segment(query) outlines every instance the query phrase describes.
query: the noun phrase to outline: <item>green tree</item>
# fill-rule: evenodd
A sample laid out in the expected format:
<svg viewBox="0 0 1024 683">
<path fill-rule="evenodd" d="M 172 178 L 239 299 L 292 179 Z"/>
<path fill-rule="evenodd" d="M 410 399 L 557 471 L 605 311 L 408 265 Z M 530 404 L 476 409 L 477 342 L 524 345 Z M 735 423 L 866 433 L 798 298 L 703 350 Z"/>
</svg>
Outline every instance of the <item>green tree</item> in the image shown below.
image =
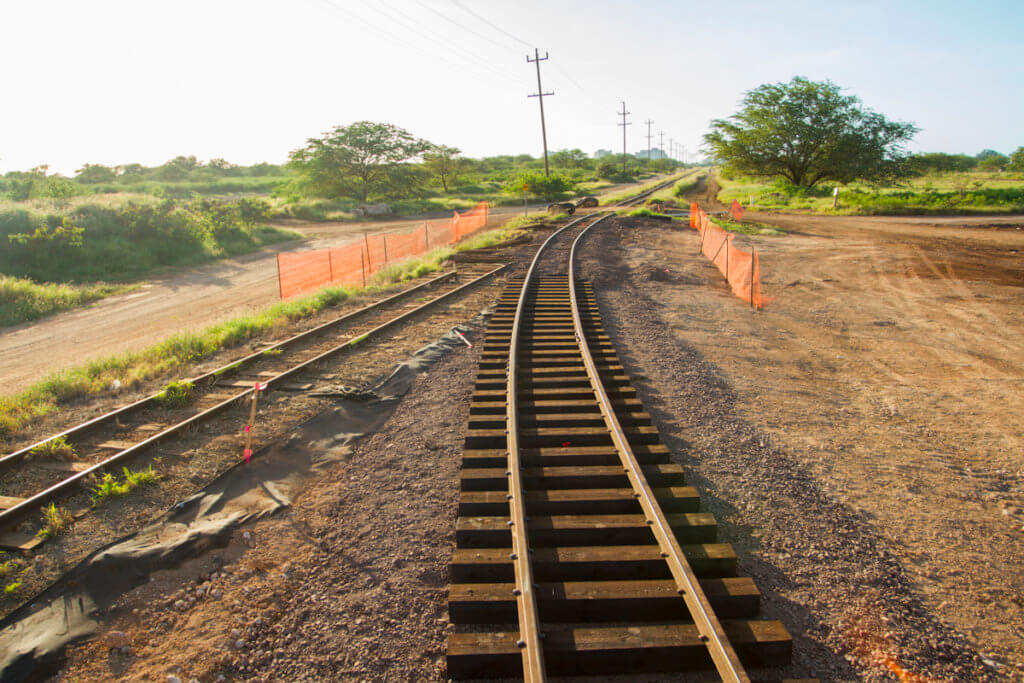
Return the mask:
<svg viewBox="0 0 1024 683">
<path fill-rule="evenodd" d="M 978 161 L 978 169 L 983 171 L 994 172 L 1002 171 L 1009 164 L 1009 158 L 1004 155 L 997 153 L 992 155 L 988 155 Z"/>
<path fill-rule="evenodd" d="M 1024 146 L 1020 146 L 1015 151 L 1011 153 L 1007 166 L 1008 170 L 1016 172 L 1024 172 Z"/>
<path fill-rule="evenodd" d="M 444 192 L 448 192 L 449 184 L 454 184 L 461 171 L 465 168 L 467 160 L 461 156 L 461 149 L 442 145 L 436 145 L 423 154 L 424 165 L 427 171 L 440 182 Z"/>
<path fill-rule="evenodd" d="M 587 154 L 578 149 L 563 149 L 552 153 L 550 159 L 553 166 L 564 168 L 582 168 L 588 160 Z"/>
<path fill-rule="evenodd" d="M 906 173 L 904 144 L 919 130 L 913 123 L 889 121 L 882 115 L 862 106 L 858 97 L 842 95 L 841 89 L 830 81 L 818 82 L 795 76 L 789 83 L 765 84 L 746 93 L 741 110 L 727 119 L 713 120 L 710 133 L 704 136 L 705 146 L 717 160 L 735 172 L 764 177 L 783 177 L 794 185 L 809 188 L 825 180 L 843 183 L 859 180 L 876 181 L 892 180 Z"/>
<path fill-rule="evenodd" d="M 975 156 L 980 161 L 993 157 L 1005 157 L 1000 152 L 990 149 L 984 149 Z"/>
<path fill-rule="evenodd" d="M 81 167 L 76 173 L 75 180 L 80 183 L 87 184 L 91 184 L 107 182 L 111 182 L 116 179 L 117 173 L 115 169 L 99 164 L 87 164 Z"/>
<path fill-rule="evenodd" d="M 541 172 L 523 172 L 507 183 L 506 188 L 511 193 L 521 193 L 525 184 L 528 188 L 528 193 L 546 200 L 556 199 L 563 193 L 572 190 L 574 184 L 570 179 L 558 174 L 553 174 L 546 176 Z"/>
<path fill-rule="evenodd" d="M 298 189 L 317 196 L 350 196 L 366 201 L 370 195 L 389 195 L 389 175 L 393 176 L 400 165 L 413 159 L 432 147 L 429 143 L 415 137 L 403 129 L 390 124 L 361 121 L 346 127 L 339 126 L 317 138 L 309 138 L 306 146 L 290 153 L 290 167 L 299 174 Z"/>
</svg>

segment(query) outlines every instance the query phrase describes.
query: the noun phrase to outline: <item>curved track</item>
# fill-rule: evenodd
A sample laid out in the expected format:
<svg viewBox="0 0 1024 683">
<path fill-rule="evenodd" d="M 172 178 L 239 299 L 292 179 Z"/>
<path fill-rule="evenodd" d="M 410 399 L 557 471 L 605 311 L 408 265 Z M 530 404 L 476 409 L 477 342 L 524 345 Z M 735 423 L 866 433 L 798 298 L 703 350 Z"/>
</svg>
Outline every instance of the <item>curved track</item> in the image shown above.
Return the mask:
<svg viewBox="0 0 1024 683">
<path fill-rule="evenodd" d="M 450 617 L 457 630 L 449 637 L 448 672 L 454 678 L 522 676 L 529 681 L 544 680 L 548 674 L 666 672 L 712 668 L 726 681 L 747 681 L 744 663 L 776 665 L 788 662 L 792 642 L 780 622 L 746 620 L 759 611 L 759 595 L 751 580 L 733 577 L 736 557 L 729 546 L 713 543 L 716 529 L 712 515 L 699 513 L 698 492 L 684 485 L 681 467 L 672 463 L 603 331 L 592 288 L 574 277 L 575 246 L 590 228 L 609 217 L 580 218 L 551 235 L 539 250 L 524 278 L 508 286 L 490 323 L 474 395 L 464 453 L 461 496 L 449 600 Z"/>
</svg>

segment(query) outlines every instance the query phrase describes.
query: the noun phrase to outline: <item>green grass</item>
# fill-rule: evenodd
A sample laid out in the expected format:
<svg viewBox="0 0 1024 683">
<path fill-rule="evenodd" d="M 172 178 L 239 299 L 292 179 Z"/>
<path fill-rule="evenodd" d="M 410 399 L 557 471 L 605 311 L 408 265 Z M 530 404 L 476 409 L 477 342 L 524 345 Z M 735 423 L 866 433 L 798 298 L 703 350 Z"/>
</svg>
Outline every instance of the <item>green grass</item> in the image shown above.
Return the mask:
<svg viewBox="0 0 1024 683">
<path fill-rule="evenodd" d="M 1024 211 L 1024 176 L 1018 174 L 974 172 L 934 174 L 915 178 L 898 186 L 880 188 L 856 183 L 840 187 L 838 209 L 833 209 L 832 185 L 823 185 L 808 190 L 796 188 L 780 183 L 745 177 L 727 178 L 717 177 L 722 187 L 717 199 L 727 206 L 735 199 L 746 206 L 753 196 L 756 210 L 790 212 L 805 212 L 842 215 L 899 215 L 1015 213 Z"/>
<path fill-rule="evenodd" d="M 50 503 L 43 511 L 43 525 L 37 534 L 38 537 L 45 539 L 51 539 L 58 536 L 68 529 L 73 521 L 72 515 L 66 510 L 62 508 L 58 508 L 54 503 Z"/>
<path fill-rule="evenodd" d="M 49 440 L 31 449 L 29 453 L 32 456 L 36 456 L 68 461 L 74 460 L 76 456 L 76 452 L 73 446 L 68 442 L 64 436 L 60 436 Z"/>
<path fill-rule="evenodd" d="M 667 180 L 667 178 L 663 177 L 654 181 L 637 186 L 623 192 L 608 196 L 602 196 L 601 200 L 604 205 L 614 204 L 636 196 Z M 676 175 L 676 179 L 681 179 L 693 172 L 693 169 L 684 169 L 681 173 Z"/>
<path fill-rule="evenodd" d="M 682 220 L 681 218 L 670 216 L 669 215 L 654 211 L 647 207 L 643 207 L 638 209 L 622 209 L 615 212 L 619 215 L 635 217 L 646 217 L 665 220 Z"/>
<path fill-rule="evenodd" d="M 730 232 L 753 236 L 777 236 L 785 234 L 785 231 L 780 228 L 766 224 L 747 220 L 738 223 L 730 218 L 719 216 L 709 216 L 710 220 L 721 228 Z"/>
<path fill-rule="evenodd" d="M 47 316 L 57 312 L 84 305 L 103 298 L 131 290 L 134 286 L 99 283 L 88 285 L 74 285 L 54 283 L 37 283 L 29 279 L 0 275 L 0 327 L 13 325 Z"/>
<path fill-rule="evenodd" d="M 5 596 L 10 596 L 17 592 L 20 588 L 23 582 L 19 580 L 5 586 L 4 591 L 3 590 Z"/>
<path fill-rule="evenodd" d="M 193 383 L 188 381 L 174 380 L 167 384 L 163 390 L 154 396 L 154 400 L 157 404 L 166 408 L 179 408 L 187 406 L 193 400 L 194 387 Z"/>
<path fill-rule="evenodd" d="M 123 497 L 139 486 L 151 485 L 156 483 L 159 479 L 159 475 L 153 471 L 152 465 L 147 470 L 133 471 L 127 467 L 123 468 L 124 480 L 120 482 L 117 477 L 109 472 L 105 474 L 98 485 L 92 489 L 92 501 L 93 507 L 99 507 L 114 499 Z"/>
</svg>

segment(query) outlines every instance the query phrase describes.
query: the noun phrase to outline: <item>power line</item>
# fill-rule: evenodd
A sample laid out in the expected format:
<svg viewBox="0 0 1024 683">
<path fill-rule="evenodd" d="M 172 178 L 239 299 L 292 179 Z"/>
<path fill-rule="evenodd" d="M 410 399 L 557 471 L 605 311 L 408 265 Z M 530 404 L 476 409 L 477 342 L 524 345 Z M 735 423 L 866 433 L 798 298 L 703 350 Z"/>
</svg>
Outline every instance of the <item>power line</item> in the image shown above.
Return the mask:
<svg viewBox="0 0 1024 683">
<path fill-rule="evenodd" d="M 417 4 L 453 24 L 459 28 L 475 35 L 497 46 L 502 49 L 518 53 L 518 49 L 497 41 L 459 22 L 427 4 L 421 0 L 416 0 Z"/>
<path fill-rule="evenodd" d="M 626 106 L 624 101 L 622 101 L 622 111 L 617 113 L 622 116 L 622 122 L 617 124 L 623 128 L 623 172 L 625 175 L 627 158 L 626 153 L 626 126 L 631 125 L 631 123 L 626 122 L 626 116 L 631 113 L 626 111 Z"/>
<path fill-rule="evenodd" d="M 391 33 L 380 28 L 365 17 L 355 12 L 351 8 L 339 6 L 330 0 L 316 0 L 328 10 L 343 16 L 349 20 L 353 19 L 377 34 L 384 40 L 400 48 L 408 48 L 410 44 L 397 38 Z M 426 47 L 421 44 L 417 46 L 425 52 L 430 53 L 439 60 L 456 68 L 463 69 L 467 67 L 466 63 L 460 63 L 456 62 L 443 52 Z M 475 59 L 468 64 L 468 67 L 484 75 L 487 73 L 480 68 L 484 66 Z M 501 74 L 507 78 L 506 74 Z"/>
<path fill-rule="evenodd" d="M 463 5 L 457 0 L 451 0 L 452 3 L 458 7 L 494 29 L 526 46 L 531 47 L 530 43 L 510 33 L 504 29 L 488 20 L 474 11 Z"/>
<path fill-rule="evenodd" d="M 407 23 L 415 20 L 408 17 L 400 10 L 393 7 L 382 0 L 377 0 L 377 2 L 365 3 L 365 6 L 391 21 L 396 22 L 402 27 L 411 33 L 428 41 L 435 41 L 435 37 L 421 31 L 418 26 Z M 497 74 L 514 81 L 516 78 L 512 73 L 485 60 L 478 54 L 470 51 L 455 43 L 449 43 L 447 47 L 459 51 L 466 58 L 473 61 Z M 389 12 L 395 12 L 397 16 Z"/>
<path fill-rule="evenodd" d="M 528 97 L 538 97 L 540 106 L 545 167 L 545 175 L 549 177 L 548 148 L 547 150 L 546 129 L 543 102 L 544 96 L 553 96 L 554 92 L 545 93 L 542 88 L 540 70 L 540 62 L 548 60 L 549 56 L 547 51 L 544 58 L 539 58 L 539 50 L 535 47 L 535 57 L 532 61 L 527 54 L 527 63 L 535 63 L 536 67 L 538 92 L 535 94 L 528 95 Z"/>
<path fill-rule="evenodd" d="M 647 126 L 647 133 L 646 137 L 648 142 L 647 149 L 647 158 L 650 163 L 651 157 L 651 141 L 652 137 L 651 132 L 651 124 L 654 122 L 649 119 L 645 123 Z"/>
</svg>

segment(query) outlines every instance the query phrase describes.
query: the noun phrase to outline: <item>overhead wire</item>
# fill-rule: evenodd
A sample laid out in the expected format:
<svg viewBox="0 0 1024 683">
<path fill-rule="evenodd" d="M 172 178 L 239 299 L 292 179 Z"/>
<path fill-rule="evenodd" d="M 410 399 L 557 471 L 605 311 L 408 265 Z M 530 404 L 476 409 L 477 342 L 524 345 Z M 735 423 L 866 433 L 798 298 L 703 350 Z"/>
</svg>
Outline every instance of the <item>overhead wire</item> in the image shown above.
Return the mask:
<svg viewBox="0 0 1024 683">
<path fill-rule="evenodd" d="M 397 24 L 414 35 L 429 41 L 437 40 L 437 37 L 424 33 L 417 25 L 408 23 L 413 20 L 398 9 L 381 0 L 373 3 L 367 3 L 365 6 Z M 479 54 L 471 51 L 452 41 L 446 44 L 447 47 L 459 52 L 468 60 L 475 62 L 479 66 L 484 67 L 499 75 L 514 81 L 519 80 L 517 76 L 501 67 L 494 65 Z"/>
<path fill-rule="evenodd" d="M 507 44 L 501 43 L 459 22 L 421 0 L 415 0 L 417 4 L 453 24 L 459 28 L 475 35 L 482 39 L 487 41 L 500 48 L 518 54 L 522 54 L 518 48 L 512 48 Z"/>
<path fill-rule="evenodd" d="M 468 13 L 489 26 L 494 29 L 511 38 L 528 47 L 534 47 L 530 43 L 514 35 L 480 15 L 474 11 L 463 5 L 457 0 L 449 0 L 455 5 L 464 11 Z"/>
</svg>

